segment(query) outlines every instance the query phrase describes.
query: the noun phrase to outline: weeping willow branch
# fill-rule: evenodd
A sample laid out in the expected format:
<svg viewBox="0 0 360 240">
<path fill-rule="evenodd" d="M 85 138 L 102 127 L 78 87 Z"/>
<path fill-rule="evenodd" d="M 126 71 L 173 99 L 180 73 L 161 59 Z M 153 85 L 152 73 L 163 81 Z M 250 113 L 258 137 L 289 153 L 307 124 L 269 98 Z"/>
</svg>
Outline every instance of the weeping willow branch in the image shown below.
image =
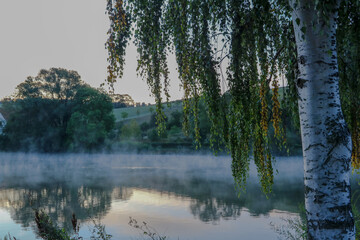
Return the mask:
<svg viewBox="0 0 360 240">
<path fill-rule="evenodd" d="M 189 128 L 194 128 L 196 142 L 200 143 L 198 116 L 199 99 L 203 98 L 206 102 L 208 118 L 211 123 L 211 146 L 215 151 L 225 146 L 230 152 L 233 160 L 232 167 L 234 179 L 239 189 L 245 187 L 251 154 L 256 164 L 262 187 L 265 193 L 270 193 L 273 180 L 272 159 L 269 140 L 269 125 L 272 121 L 276 138 L 282 145 L 285 140 L 279 97 L 279 86 L 277 76 L 281 73 L 286 77 L 287 85 L 282 103 L 292 117 L 298 121 L 297 108 L 298 95 L 296 90 L 297 66 L 297 57 L 294 30 L 292 26 L 292 10 L 287 0 L 243 0 L 214 0 L 210 1 L 194 0 L 108 0 L 107 11 L 111 22 L 106 45 L 109 52 L 108 83 L 112 84 L 122 76 L 125 51 L 128 39 L 133 35 L 139 53 L 138 72 L 148 84 L 156 102 L 157 110 L 156 117 L 160 132 L 165 129 L 165 117 L 162 107 L 163 98 L 168 99 L 169 74 L 167 59 L 169 49 L 174 49 L 176 59 L 178 66 L 178 75 L 184 90 L 183 102 L 184 114 L 183 129 L 186 134 L 190 133 Z M 343 4 L 340 11 L 339 44 L 339 56 L 350 61 L 340 63 L 340 69 L 358 69 L 359 63 L 359 17 L 359 6 L 352 0 Z M 341 86 L 343 105 L 353 135 L 354 149 L 354 166 L 360 166 L 359 112 L 349 107 L 355 102 L 356 109 L 360 109 L 360 94 L 346 96 L 346 92 L 360 91 L 358 74 L 345 73 L 341 75 L 342 82 Z M 222 94 L 220 85 L 223 74 L 217 73 L 219 66 L 225 58 L 229 59 L 229 65 L 226 71 L 229 92 Z M 316 1 L 315 5 L 321 15 L 325 12 L 328 1 Z M 219 35 L 223 45 L 220 50 L 215 49 L 219 41 Z M 194 126 L 190 126 L 190 115 L 194 116 Z M 217 53 L 221 53 L 220 59 L 216 59 Z"/>
</svg>

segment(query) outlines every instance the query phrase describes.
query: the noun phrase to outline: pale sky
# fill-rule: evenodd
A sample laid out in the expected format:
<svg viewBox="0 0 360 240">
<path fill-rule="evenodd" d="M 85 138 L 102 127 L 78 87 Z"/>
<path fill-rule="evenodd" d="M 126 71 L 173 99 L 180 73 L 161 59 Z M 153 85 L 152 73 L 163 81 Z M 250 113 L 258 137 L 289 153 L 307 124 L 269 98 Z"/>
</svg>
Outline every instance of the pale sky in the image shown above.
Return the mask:
<svg viewBox="0 0 360 240">
<path fill-rule="evenodd" d="M 104 46 L 107 37 L 106 33 L 108 29 L 108 19 L 105 13 L 106 5 L 106 0 L 0 0 L 0 99 L 13 93 L 17 85 L 25 80 L 27 76 L 36 76 L 40 69 L 48 69 L 52 67 L 59 67 L 78 71 L 84 81 L 94 87 L 99 87 L 106 77 L 107 57 L 107 52 Z M 128 93 L 137 102 L 154 102 L 153 98 L 149 96 L 149 91 L 146 83 L 136 76 L 136 49 L 132 44 L 127 51 L 124 78 L 115 84 L 115 93 Z M 171 83 L 170 92 L 172 100 L 181 99 L 182 95 L 177 76 L 175 60 L 172 55 L 169 61 Z"/>
</svg>

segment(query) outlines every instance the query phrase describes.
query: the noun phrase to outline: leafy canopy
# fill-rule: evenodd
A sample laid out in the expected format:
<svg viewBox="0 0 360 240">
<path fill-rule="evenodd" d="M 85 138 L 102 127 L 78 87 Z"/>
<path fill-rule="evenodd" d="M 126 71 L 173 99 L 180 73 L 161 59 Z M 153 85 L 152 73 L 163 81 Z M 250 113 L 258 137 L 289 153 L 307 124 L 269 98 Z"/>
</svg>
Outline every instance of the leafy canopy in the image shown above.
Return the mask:
<svg viewBox="0 0 360 240">
<path fill-rule="evenodd" d="M 89 150 L 97 149 L 102 146 L 108 134 L 115 126 L 115 118 L 112 112 L 113 108 L 110 97 L 105 93 L 99 90 L 89 87 L 83 87 L 78 90 L 74 98 L 73 114 L 72 114 L 67 127 L 66 132 L 69 136 L 71 144 L 71 149 L 76 150 L 80 150 L 84 149 Z"/>
<path fill-rule="evenodd" d="M 17 91 L 15 95 L 16 98 L 24 98 L 28 97 L 37 98 L 56 99 L 61 100 L 69 100 L 73 98 L 80 87 L 84 85 L 84 83 L 81 79 L 80 75 L 75 71 L 68 70 L 61 68 L 52 68 L 48 70 L 44 69 L 40 70 L 40 71 L 36 77 L 29 76 L 23 83 L 19 84 L 16 88 Z"/>
<path fill-rule="evenodd" d="M 105 92 L 93 88 L 83 83 L 78 73 L 74 71 L 53 68 L 49 70 L 41 70 L 36 78 L 28 77 L 26 81 L 17 86 L 17 91 L 16 98 L 8 101 L 2 106 L 2 110 L 9 117 L 3 132 L 0 136 L 0 148 L 4 150 L 17 151 L 21 150 L 26 151 L 54 152 L 73 151 L 85 150 L 89 151 L 98 149 L 103 146 L 106 138 L 114 127 L 115 119 L 112 112 L 113 106 L 110 98 Z"/>
<path fill-rule="evenodd" d="M 199 99 L 204 97 L 211 125 L 211 145 L 215 150 L 224 143 L 230 151 L 233 159 L 232 170 L 238 187 L 245 187 L 251 152 L 253 155 L 263 189 L 266 193 L 270 192 L 273 179 L 272 157 L 269 146 L 269 131 L 273 127 L 279 147 L 283 147 L 286 139 L 282 119 L 287 116 L 281 112 L 280 105 L 293 115 L 295 122 L 297 121 L 297 94 L 296 90 L 297 58 L 291 8 L 288 0 L 107 0 L 107 11 L 110 21 L 109 37 L 106 46 L 109 52 L 108 83 L 113 84 L 117 79 L 122 77 L 125 58 L 125 49 L 130 37 L 134 36 L 134 42 L 139 52 L 138 69 L 141 76 L 146 80 L 157 103 L 157 121 L 160 131 L 164 130 L 165 117 L 161 107 L 162 96 L 168 97 L 169 73 L 166 60 L 169 53 L 175 53 L 180 78 L 184 92 L 184 116 L 183 125 L 186 133 L 189 129 L 189 115 L 194 114 L 196 138 L 201 138 L 198 123 Z M 352 133 L 354 145 L 353 158 L 353 166 L 359 166 L 359 151 L 360 147 L 359 132 L 359 95 L 354 90 L 359 87 L 359 67 L 360 62 L 359 19 L 360 5 L 358 0 L 341 1 L 339 22 L 338 47 L 340 55 L 344 60 L 340 67 L 342 85 L 341 90 L 346 115 Z M 333 9 L 337 0 L 314 1 L 319 14 L 325 15 Z M 223 94 L 220 87 L 225 77 L 228 84 L 228 94 Z M 282 99 L 279 99 L 279 87 L 280 83 L 284 86 Z M 227 65 L 224 77 L 222 65 Z"/>
</svg>

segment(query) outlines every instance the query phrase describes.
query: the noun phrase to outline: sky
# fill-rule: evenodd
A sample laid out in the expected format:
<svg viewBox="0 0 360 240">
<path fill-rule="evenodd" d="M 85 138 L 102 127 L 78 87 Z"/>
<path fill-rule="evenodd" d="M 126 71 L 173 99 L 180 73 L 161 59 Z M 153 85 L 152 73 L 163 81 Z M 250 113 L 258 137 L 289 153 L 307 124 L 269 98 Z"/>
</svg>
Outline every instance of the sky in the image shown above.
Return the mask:
<svg viewBox="0 0 360 240">
<path fill-rule="evenodd" d="M 85 82 L 94 87 L 98 87 L 106 80 L 107 52 L 104 46 L 107 38 L 106 32 L 109 26 L 108 16 L 105 14 L 106 0 L 0 0 L 0 99 L 13 94 L 17 85 L 25 80 L 27 76 L 36 76 L 40 69 L 48 69 L 52 67 L 59 67 L 77 71 Z M 137 60 L 136 47 L 132 44 L 127 48 L 124 77 L 115 84 L 115 93 L 128 94 L 137 102 L 154 103 L 153 97 L 149 96 L 150 92 L 146 82 L 136 75 Z M 169 56 L 169 64 L 171 84 L 170 89 L 171 100 L 180 99 L 183 95 L 177 75 L 176 65 L 174 56 Z"/>
</svg>

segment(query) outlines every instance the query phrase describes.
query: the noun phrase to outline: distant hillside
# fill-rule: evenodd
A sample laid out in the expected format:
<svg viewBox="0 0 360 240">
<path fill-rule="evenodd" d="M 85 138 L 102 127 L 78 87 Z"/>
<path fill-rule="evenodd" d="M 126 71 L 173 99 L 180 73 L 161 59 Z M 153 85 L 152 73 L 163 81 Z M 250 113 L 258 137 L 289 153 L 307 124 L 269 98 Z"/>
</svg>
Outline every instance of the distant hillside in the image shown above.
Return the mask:
<svg viewBox="0 0 360 240">
<path fill-rule="evenodd" d="M 131 120 L 136 120 L 139 124 L 150 121 L 151 117 L 152 114 L 156 112 L 156 106 L 154 105 L 149 105 L 145 106 L 130 107 L 122 108 L 114 108 L 113 112 L 116 118 L 116 122 L 123 122 L 125 123 Z M 182 111 L 182 101 L 177 100 L 179 101 L 174 101 L 169 103 L 169 105 L 165 103 L 163 104 L 163 108 L 166 115 L 167 116 L 169 117 L 172 112 L 177 111 Z"/>
<path fill-rule="evenodd" d="M 129 150 L 144 151 L 177 151 L 181 149 L 195 150 L 195 143 L 193 128 L 193 120 L 190 116 L 190 136 L 185 136 L 182 130 L 182 116 L 183 112 L 181 99 L 180 101 L 171 102 L 169 106 L 165 104 L 162 106 L 167 117 L 167 130 L 162 136 L 158 136 L 153 115 L 156 111 L 156 105 L 132 107 L 114 109 L 113 112 L 116 118 L 118 132 L 117 133 L 117 143 L 119 147 L 124 147 Z M 277 140 L 274 138 L 272 124 L 270 124 L 270 138 L 272 152 L 277 155 L 297 155 L 301 154 L 301 140 L 298 129 L 293 124 L 292 119 L 288 118 L 284 120 L 287 143 L 285 148 L 277 146 Z M 209 149 L 211 124 L 207 115 L 205 103 L 201 101 L 199 116 L 200 138 L 202 149 Z M 279 98 L 282 99 L 286 88 L 279 88 Z"/>
</svg>

